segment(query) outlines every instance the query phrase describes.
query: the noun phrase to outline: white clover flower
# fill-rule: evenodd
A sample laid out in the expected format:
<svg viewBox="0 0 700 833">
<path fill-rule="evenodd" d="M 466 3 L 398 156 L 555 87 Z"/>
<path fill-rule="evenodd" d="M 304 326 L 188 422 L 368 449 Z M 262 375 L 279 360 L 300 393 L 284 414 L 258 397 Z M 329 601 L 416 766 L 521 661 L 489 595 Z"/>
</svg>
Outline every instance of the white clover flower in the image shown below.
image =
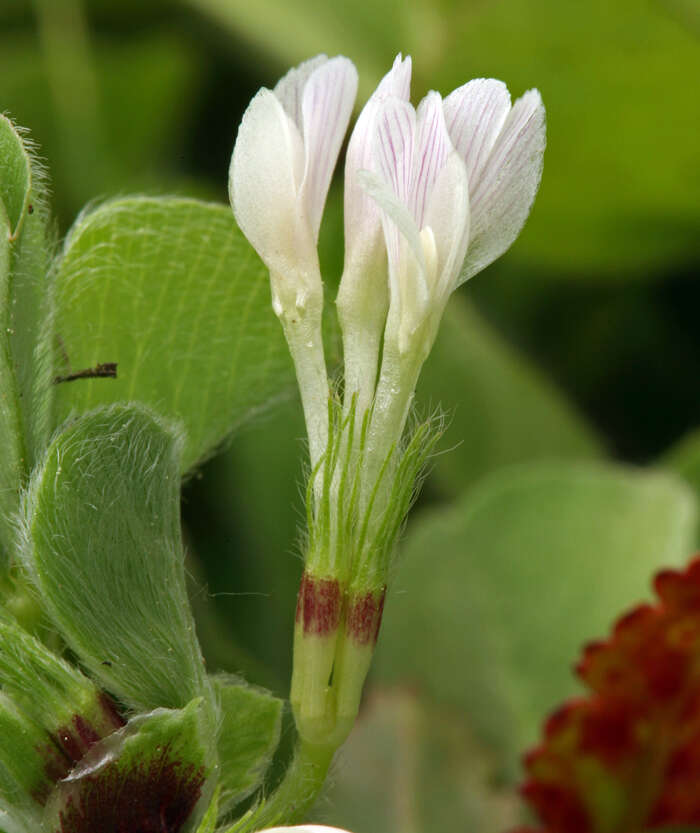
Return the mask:
<svg viewBox="0 0 700 833">
<path fill-rule="evenodd" d="M 233 150 L 229 175 L 229 191 L 232 208 L 239 226 L 270 271 L 273 309 L 282 323 L 296 369 L 307 429 L 312 467 L 323 456 L 327 442 L 327 413 L 329 392 L 322 340 L 323 285 L 318 262 L 317 245 L 320 226 L 329 185 L 355 100 L 358 79 L 354 65 L 345 57 L 328 58 L 322 54 L 289 71 L 271 91 L 263 87 L 254 97 L 244 115 Z"/>
<path fill-rule="evenodd" d="M 530 90 L 511 107 L 509 92 L 502 82 L 491 79 L 476 79 L 455 90 L 443 101 L 437 92 L 428 93 L 416 110 L 401 97 L 386 97 L 381 104 L 381 114 L 377 117 L 371 162 L 357 177 L 381 209 L 389 267 L 390 306 L 385 337 L 396 341 L 401 354 L 410 349 L 429 350 L 446 300 L 456 287 L 498 258 L 514 241 L 526 220 L 539 183 L 545 142 L 544 110 L 539 92 Z M 415 345 L 414 335 L 427 323 L 427 330 Z"/>
<path fill-rule="evenodd" d="M 304 307 L 308 298 L 322 292 L 316 247 L 324 207 L 331 178 L 352 111 L 357 89 L 357 75 L 354 65 L 344 57 L 328 58 L 322 54 L 289 71 L 272 90 L 262 88 L 253 99 L 245 113 L 237 135 L 229 172 L 229 194 L 235 217 L 241 229 L 270 270 L 273 280 L 273 302 L 278 316 L 291 298 L 295 306 Z"/>
</svg>

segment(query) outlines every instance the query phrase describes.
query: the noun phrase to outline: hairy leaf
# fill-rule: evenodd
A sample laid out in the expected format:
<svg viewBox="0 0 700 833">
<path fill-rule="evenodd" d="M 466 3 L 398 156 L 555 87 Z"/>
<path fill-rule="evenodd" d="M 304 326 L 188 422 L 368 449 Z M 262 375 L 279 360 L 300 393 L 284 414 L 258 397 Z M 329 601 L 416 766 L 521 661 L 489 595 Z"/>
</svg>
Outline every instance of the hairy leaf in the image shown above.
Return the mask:
<svg viewBox="0 0 700 833">
<path fill-rule="evenodd" d="M 38 345 L 40 335 L 43 331 L 44 295 L 48 260 L 45 233 L 45 216 L 40 169 L 32 158 L 29 146 L 9 119 L 0 114 L 0 449 L 4 458 L 0 473 L 0 547 L 7 557 L 13 550 L 12 519 L 19 507 L 19 492 L 39 448 L 45 443 L 47 435 L 46 419 L 51 391 L 48 367 Z"/>
<path fill-rule="evenodd" d="M 24 510 L 24 558 L 48 610 L 72 649 L 102 684 L 132 706 L 145 710 L 160 706 L 180 707 L 209 689 L 185 590 L 179 508 L 180 441 L 141 406 L 116 405 L 81 416 L 54 439 L 41 469 L 34 475 Z"/>
<path fill-rule="evenodd" d="M 60 425 L 71 412 L 88 410 L 99 404 L 134 400 L 147 404 L 164 416 L 180 420 L 186 432 L 181 467 L 185 472 L 215 449 L 238 424 L 290 393 L 291 365 L 278 322 L 271 310 L 267 271 L 235 225 L 229 208 L 190 199 L 134 197 L 112 201 L 79 218 L 67 238 L 55 281 L 55 319 L 59 374 L 65 381 L 82 372 L 83 377 L 58 384 L 53 424 Z M 100 365 L 116 363 L 117 378 L 84 378 Z"/>
<path fill-rule="evenodd" d="M 280 736 L 283 701 L 262 690 L 247 686 L 241 681 L 220 677 L 214 679 L 214 690 L 220 709 L 220 726 L 218 744 L 220 767 L 220 794 L 219 805 L 222 813 L 231 808 L 259 787 L 279 742 Z"/>
</svg>

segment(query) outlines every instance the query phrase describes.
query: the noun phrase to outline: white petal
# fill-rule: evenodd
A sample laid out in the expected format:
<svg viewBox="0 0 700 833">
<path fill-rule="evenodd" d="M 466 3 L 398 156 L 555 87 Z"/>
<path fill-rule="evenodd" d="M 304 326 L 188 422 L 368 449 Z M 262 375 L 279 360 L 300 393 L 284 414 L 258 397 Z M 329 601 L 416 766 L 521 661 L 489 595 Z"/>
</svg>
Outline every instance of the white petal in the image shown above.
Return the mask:
<svg viewBox="0 0 700 833">
<path fill-rule="evenodd" d="M 357 90 L 357 72 L 351 61 L 343 57 L 335 57 L 311 72 L 303 91 L 302 104 L 302 133 L 305 150 L 305 169 L 301 193 L 307 207 L 309 220 L 316 241 L 330 182 L 353 108 Z"/>
<path fill-rule="evenodd" d="M 433 230 L 438 257 L 438 285 L 430 290 L 434 299 L 445 302 L 455 287 L 466 252 L 469 241 L 469 198 L 468 181 L 466 168 L 458 152 L 453 150 L 448 157 L 434 186 L 425 217 L 425 225 Z"/>
<path fill-rule="evenodd" d="M 470 184 L 476 181 L 486 162 L 511 108 L 510 95 L 506 86 L 503 82 L 493 79 L 474 79 L 453 91 L 444 101 L 444 110 L 447 127 L 453 145 L 460 154 L 465 164 Z"/>
<path fill-rule="evenodd" d="M 382 100 L 388 96 L 395 96 L 408 102 L 410 92 L 411 60 L 398 55 L 391 69 L 384 77 L 362 111 L 353 130 L 347 149 L 345 168 L 344 215 L 345 225 L 345 266 L 371 262 L 381 230 L 380 212 L 375 202 L 361 186 L 357 174 L 362 170 L 375 170 L 375 158 L 378 124 Z"/>
<path fill-rule="evenodd" d="M 361 184 L 382 209 L 382 223 L 387 247 L 389 282 L 389 310 L 387 322 L 387 337 L 396 339 L 402 352 L 408 348 L 410 336 L 425 315 L 430 299 L 426 265 L 420 232 L 410 211 L 381 177 L 368 171 L 364 171 L 359 174 Z"/>
<path fill-rule="evenodd" d="M 410 89 L 412 65 L 411 57 L 407 56 L 404 60 L 400 52 L 396 57 L 391 69 L 382 79 L 370 100 L 387 96 L 392 95 L 396 96 L 405 100 L 409 100 L 410 96 Z"/>
<path fill-rule="evenodd" d="M 275 95 L 267 89 L 261 89 L 253 99 L 243 117 L 234 147 L 229 174 L 229 193 L 235 217 L 241 229 L 268 267 L 282 273 L 289 271 L 290 263 L 307 261 L 315 256 L 312 239 L 299 219 L 298 188 L 303 162 L 303 151 L 301 139 L 293 122 L 289 119 Z"/>
<path fill-rule="evenodd" d="M 381 209 L 382 222 L 384 227 L 389 263 L 390 267 L 398 263 L 402 238 L 406 241 L 420 263 L 424 260 L 419 230 L 411 213 L 407 207 L 395 194 L 393 188 L 388 185 L 382 177 L 370 171 L 362 171 L 357 175 L 361 185 Z"/>
<path fill-rule="evenodd" d="M 460 278 L 463 282 L 487 266 L 507 250 L 519 233 L 526 220 L 540 182 L 546 137 L 545 130 L 545 111 L 538 90 L 531 90 L 519 99 L 512 108 L 478 179 L 470 184 L 471 240 Z"/>
<path fill-rule="evenodd" d="M 279 80 L 273 91 L 275 95 L 283 106 L 286 112 L 301 132 L 302 128 L 302 108 L 303 90 L 309 78 L 316 69 L 328 62 L 326 54 L 320 54 L 289 70 L 283 78 Z"/>
<path fill-rule="evenodd" d="M 320 825 L 301 825 L 303 826 L 283 827 L 278 827 L 264 830 L 259 833 L 288 833 L 288 831 L 297 831 L 297 833 L 349 833 L 347 831 L 337 828 Z"/>
<path fill-rule="evenodd" d="M 409 205 L 416 131 L 416 114 L 414 108 L 407 101 L 391 96 L 382 101 L 377 123 L 377 138 L 375 150 L 375 164 L 369 169 L 380 173 L 385 182 L 390 185 L 398 200 L 405 205 Z"/>
<path fill-rule="evenodd" d="M 411 208 L 419 228 L 423 228 L 425 214 L 435 182 L 445 163 L 448 153 L 453 149 L 447 132 L 440 94 L 431 91 L 420 103 L 416 116 L 417 126 L 416 144 L 413 163 L 413 173 L 411 185 Z"/>
</svg>

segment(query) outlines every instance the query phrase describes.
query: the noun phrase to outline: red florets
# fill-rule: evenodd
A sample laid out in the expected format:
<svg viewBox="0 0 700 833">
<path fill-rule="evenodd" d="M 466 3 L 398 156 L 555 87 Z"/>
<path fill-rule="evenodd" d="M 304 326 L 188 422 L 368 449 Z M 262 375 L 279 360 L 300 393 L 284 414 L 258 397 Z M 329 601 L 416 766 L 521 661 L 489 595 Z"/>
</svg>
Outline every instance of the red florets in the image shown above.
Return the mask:
<svg viewBox="0 0 700 833">
<path fill-rule="evenodd" d="M 548 719 L 543 744 L 526 756 L 525 767 L 529 777 L 521 792 L 544 824 L 538 833 L 635 833 L 673 824 L 700 824 L 700 557 L 696 557 L 684 571 L 664 570 L 655 577 L 654 586 L 660 600 L 657 604 L 639 606 L 618 621 L 609 640 L 588 644 L 576 671 L 591 692 L 588 697 L 569 702 Z"/>
</svg>

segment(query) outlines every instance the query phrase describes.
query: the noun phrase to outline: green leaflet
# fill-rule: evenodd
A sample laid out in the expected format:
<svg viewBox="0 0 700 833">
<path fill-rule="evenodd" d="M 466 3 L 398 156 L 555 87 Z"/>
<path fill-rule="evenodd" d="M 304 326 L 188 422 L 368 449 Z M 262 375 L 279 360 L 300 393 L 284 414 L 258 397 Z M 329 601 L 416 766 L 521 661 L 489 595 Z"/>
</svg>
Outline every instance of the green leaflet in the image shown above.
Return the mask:
<svg viewBox="0 0 700 833">
<path fill-rule="evenodd" d="M 582 643 L 606 633 L 612 621 L 632 604 L 648 596 L 650 575 L 659 567 L 681 564 L 693 551 L 698 514 L 692 493 L 676 478 L 608 465 L 539 463 L 506 468 L 483 480 L 450 508 L 426 512 L 409 531 L 404 549 L 405 558 L 387 603 L 374 674 L 383 682 L 416 681 L 433 699 L 466 709 L 477 735 L 498 751 L 504 768 L 512 772 L 522 751 L 535 741 L 542 718 L 577 688 L 570 670 Z"/>
<path fill-rule="evenodd" d="M 64 777 L 95 742 L 119 728 L 123 722 L 111 702 L 85 676 L 52 653 L 47 647 L 0 612 L 0 811 L 6 811 L 9 818 L 23 830 L 34 831 L 37 827 L 41 809 L 56 781 Z"/>
<path fill-rule="evenodd" d="M 658 462 L 658 464 L 677 473 L 693 488 L 700 499 L 700 429 L 696 429 L 671 448 Z"/>
<path fill-rule="evenodd" d="M 42 467 L 34 475 L 24 509 L 24 558 L 50 614 L 72 648 L 99 681 L 131 706 L 145 711 L 159 706 L 180 707 L 209 689 L 185 590 L 179 508 L 180 441 L 143 407 L 119 405 L 94 411 L 79 418 L 53 440 Z"/>
<path fill-rule="evenodd" d="M 220 811 L 225 812 L 233 807 L 260 786 L 280 739 L 283 701 L 260 689 L 249 687 L 239 680 L 216 677 L 213 681 L 215 695 L 220 708 L 219 721 L 218 751 L 220 764 Z"/>
<path fill-rule="evenodd" d="M 121 830 L 156 830 L 158 825 L 174 833 L 184 833 L 193 818 L 203 811 L 211 796 L 212 774 L 215 767 L 209 733 L 208 710 L 200 697 L 180 710 L 159 709 L 132 719 L 127 726 L 96 744 L 72 772 L 70 777 L 59 783 L 46 807 L 43 828 L 47 833 L 114 833 Z"/>
<path fill-rule="evenodd" d="M 14 535 L 11 521 L 19 506 L 19 491 L 38 452 L 45 442 L 47 434 L 46 418 L 51 393 L 50 370 L 38 344 L 39 334 L 43 331 L 44 297 L 48 260 L 45 236 L 45 212 L 41 191 L 41 175 L 18 131 L 6 117 L 0 115 L 0 446 L 4 462 L 0 470 L 0 547 L 6 559 L 12 552 Z"/>
<path fill-rule="evenodd" d="M 60 350 L 56 360 L 62 377 L 107 363 L 118 363 L 117 378 L 85 378 L 58 384 L 53 422 L 58 427 L 71 412 L 84 412 L 100 404 L 136 400 L 149 405 L 164 416 L 181 420 L 186 432 L 181 464 L 183 472 L 211 453 L 235 427 L 291 390 L 291 364 L 278 322 L 271 310 L 267 272 L 236 226 L 229 208 L 191 199 L 134 197 L 114 200 L 78 218 L 65 243 L 55 280 L 55 327 Z"/>
</svg>

